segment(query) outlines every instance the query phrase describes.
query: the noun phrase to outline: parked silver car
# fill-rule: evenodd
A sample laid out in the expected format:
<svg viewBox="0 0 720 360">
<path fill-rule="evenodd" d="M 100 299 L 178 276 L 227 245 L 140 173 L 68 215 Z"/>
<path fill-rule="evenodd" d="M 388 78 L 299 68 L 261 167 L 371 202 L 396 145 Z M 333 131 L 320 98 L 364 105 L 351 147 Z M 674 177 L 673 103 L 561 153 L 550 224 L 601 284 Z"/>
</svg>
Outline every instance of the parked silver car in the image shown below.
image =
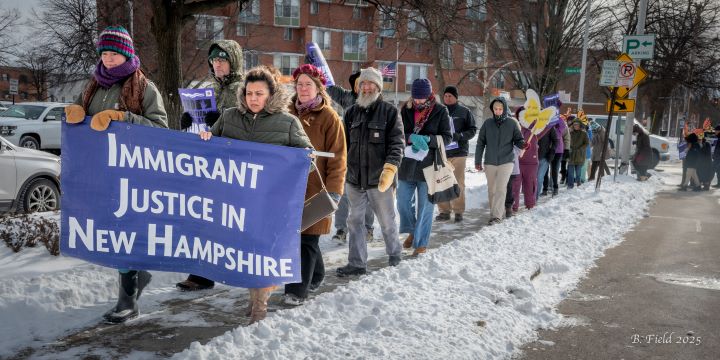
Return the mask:
<svg viewBox="0 0 720 360">
<path fill-rule="evenodd" d="M 60 206 L 60 198 L 59 183 L 61 166 L 59 157 L 49 153 L 15 146 L 1 136 L 0 139 L 0 211 L 8 211 L 29 212 L 58 210 Z"/>
<path fill-rule="evenodd" d="M 61 137 L 61 118 L 64 113 L 65 103 L 39 102 L 25 102 L 12 105 L 7 109 L 0 112 L 0 128 L 5 129 L 4 134 L 0 134 L 13 144 L 27 148 L 49 150 L 59 150 Z"/>
</svg>

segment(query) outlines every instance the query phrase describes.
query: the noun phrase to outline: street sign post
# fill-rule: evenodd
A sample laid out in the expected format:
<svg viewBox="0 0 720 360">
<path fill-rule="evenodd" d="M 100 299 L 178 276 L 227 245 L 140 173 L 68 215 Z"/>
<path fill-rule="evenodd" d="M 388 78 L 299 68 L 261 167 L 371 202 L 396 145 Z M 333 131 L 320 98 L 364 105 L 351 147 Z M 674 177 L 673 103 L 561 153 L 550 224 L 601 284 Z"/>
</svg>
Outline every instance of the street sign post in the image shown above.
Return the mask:
<svg viewBox="0 0 720 360">
<path fill-rule="evenodd" d="M 566 67 L 564 71 L 567 74 L 580 74 L 581 72 L 581 68 L 579 67 Z"/>
<path fill-rule="evenodd" d="M 622 86 L 618 88 L 617 95 L 618 98 L 626 98 L 632 89 L 636 87 L 639 83 L 647 77 L 647 73 L 640 66 L 636 66 L 635 70 L 635 74 L 631 86 L 628 87 Z M 624 53 L 617 57 L 617 62 L 632 62 L 633 60 L 631 57 Z M 609 85 L 611 91 L 613 90 L 613 86 Z M 601 86 L 605 86 L 601 82 Z"/>
<path fill-rule="evenodd" d="M 13 95 L 17 95 L 18 93 L 18 89 L 19 83 L 18 79 L 10 79 L 9 82 L 10 86 L 9 87 L 9 94 Z"/>
<path fill-rule="evenodd" d="M 620 61 L 610 60 L 604 60 L 599 83 L 600 86 L 608 86 L 612 87 L 617 86 L 618 74 L 618 70 L 620 65 Z"/>
<path fill-rule="evenodd" d="M 609 112 L 611 111 L 611 104 L 613 104 L 612 111 L 616 113 L 621 113 L 634 112 L 635 108 L 635 99 L 615 99 L 615 101 L 611 103 L 610 99 L 606 104 L 606 111 Z"/>
<path fill-rule="evenodd" d="M 655 34 L 647 34 L 645 35 L 625 35 L 623 38 L 623 52 L 627 54 L 635 60 L 652 59 L 654 56 Z"/>
<path fill-rule="evenodd" d="M 633 82 L 636 74 L 637 65 L 631 62 L 625 62 L 620 65 L 618 72 L 618 79 L 616 85 L 620 87 L 626 87 L 630 88 L 634 86 Z"/>
</svg>

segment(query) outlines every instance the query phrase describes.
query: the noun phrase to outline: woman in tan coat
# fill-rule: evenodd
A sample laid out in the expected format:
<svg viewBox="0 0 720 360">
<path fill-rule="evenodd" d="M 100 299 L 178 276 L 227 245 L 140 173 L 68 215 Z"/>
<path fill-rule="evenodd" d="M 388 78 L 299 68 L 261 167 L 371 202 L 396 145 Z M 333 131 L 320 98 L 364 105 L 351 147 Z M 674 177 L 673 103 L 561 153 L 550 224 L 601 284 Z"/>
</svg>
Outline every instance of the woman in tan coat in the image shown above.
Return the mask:
<svg viewBox="0 0 720 360">
<path fill-rule="evenodd" d="M 346 172 L 346 146 L 345 133 L 341 119 L 334 109 L 325 88 L 326 80 L 324 74 L 316 67 L 307 63 L 294 70 L 293 76 L 296 93 L 289 108 L 289 112 L 298 117 L 313 146 L 316 151 L 334 153 L 334 158 L 318 157 L 316 163 L 317 171 L 310 171 L 305 197 L 306 200 L 321 191 L 324 184 L 333 199 L 338 203 L 343 192 Z M 320 235 L 330 233 L 331 218 L 327 217 L 301 233 L 301 267 L 302 283 L 286 284 L 284 302 L 289 305 L 301 305 L 310 292 L 318 288 L 324 277 L 324 265 L 319 244 Z"/>
</svg>

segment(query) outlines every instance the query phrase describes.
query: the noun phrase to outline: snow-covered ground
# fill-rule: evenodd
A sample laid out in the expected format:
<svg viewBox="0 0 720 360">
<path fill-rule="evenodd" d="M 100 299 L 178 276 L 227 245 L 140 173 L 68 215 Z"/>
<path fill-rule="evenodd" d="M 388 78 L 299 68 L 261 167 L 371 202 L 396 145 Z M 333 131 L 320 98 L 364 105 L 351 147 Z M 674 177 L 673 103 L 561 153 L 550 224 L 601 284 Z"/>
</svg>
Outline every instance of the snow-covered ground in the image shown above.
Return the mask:
<svg viewBox="0 0 720 360">
<path fill-rule="evenodd" d="M 542 203 L 536 208 L 497 225 L 482 228 L 473 236 L 458 239 L 413 261 L 405 261 L 395 268 L 385 268 L 315 298 L 298 308 L 271 313 L 266 320 L 248 327 L 240 327 L 203 345 L 195 343 L 176 358 L 334 359 L 339 358 L 451 358 L 508 358 L 524 343 L 534 339 L 536 329 L 562 325 L 567 321 L 553 310 L 568 294 L 605 250 L 621 242 L 623 235 L 644 215 L 655 192 L 664 183 L 680 182 L 660 173 L 643 184 L 626 177 L 619 177 L 619 182 L 604 181 L 601 191 L 597 192 L 587 185 Z M 0 357 L 11 355 L 23 347 L 46 343 L 73 330 L 96 324 L 101 314 L 114 303 L 117 295 L 117 271 L 70 258 L 50 256 L 45 248 L 25 249 L 16 255 L 0 243 Z M 141 312 L 151 315 L 163 301 L 181 296 L 172 286 L 186 274 L 153 272 L 153 281 L 143 294 Z M 485 176 L 481 173 L 467 173 L 468 207 L 487 208 Z M 346 262 L 347 248 L 333 242 L 328 234 L 320 240 L 329 271 Z M 384 256 L 383 247 L 371 247 L 370 257 Z M 230 294 L 245 290 L 230 288 Z"/>
</svg>

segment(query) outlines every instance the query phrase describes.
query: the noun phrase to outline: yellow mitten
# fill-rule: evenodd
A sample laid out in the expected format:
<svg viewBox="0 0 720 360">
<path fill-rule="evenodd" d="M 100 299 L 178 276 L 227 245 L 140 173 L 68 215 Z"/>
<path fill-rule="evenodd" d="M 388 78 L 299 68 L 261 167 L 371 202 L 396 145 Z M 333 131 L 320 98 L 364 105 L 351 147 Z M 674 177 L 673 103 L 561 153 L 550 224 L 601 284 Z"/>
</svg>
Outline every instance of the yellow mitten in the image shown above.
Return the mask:
<svg viewBox="0 0 720 360">
<path fill-rule="evenodd" d="M 125 117 L 125 112 L 121 111 L 113 110 L 104 110 L 94 115 L 91 120 L 91 128 L 97 131 L 103 131 L 107 129 L 111 121 L 123 121 Z"/>
<path fill-rule="evenodd" d="M 85 117 L 85 112 L 82 106 L 76 104 L 72 104 L 65 107 L 66 122 L 74 124 L 79 123 L 83 121 Z"/>
<path fill-rule="evenodd" d="M 395 176 L 397 172 L 397 166 L 387 163 L 385 163 L 381 174 L 379 179 L 378 190 L 381 192 L 385 192 L 392 184 L 394 180 Z"/>
</svg>

